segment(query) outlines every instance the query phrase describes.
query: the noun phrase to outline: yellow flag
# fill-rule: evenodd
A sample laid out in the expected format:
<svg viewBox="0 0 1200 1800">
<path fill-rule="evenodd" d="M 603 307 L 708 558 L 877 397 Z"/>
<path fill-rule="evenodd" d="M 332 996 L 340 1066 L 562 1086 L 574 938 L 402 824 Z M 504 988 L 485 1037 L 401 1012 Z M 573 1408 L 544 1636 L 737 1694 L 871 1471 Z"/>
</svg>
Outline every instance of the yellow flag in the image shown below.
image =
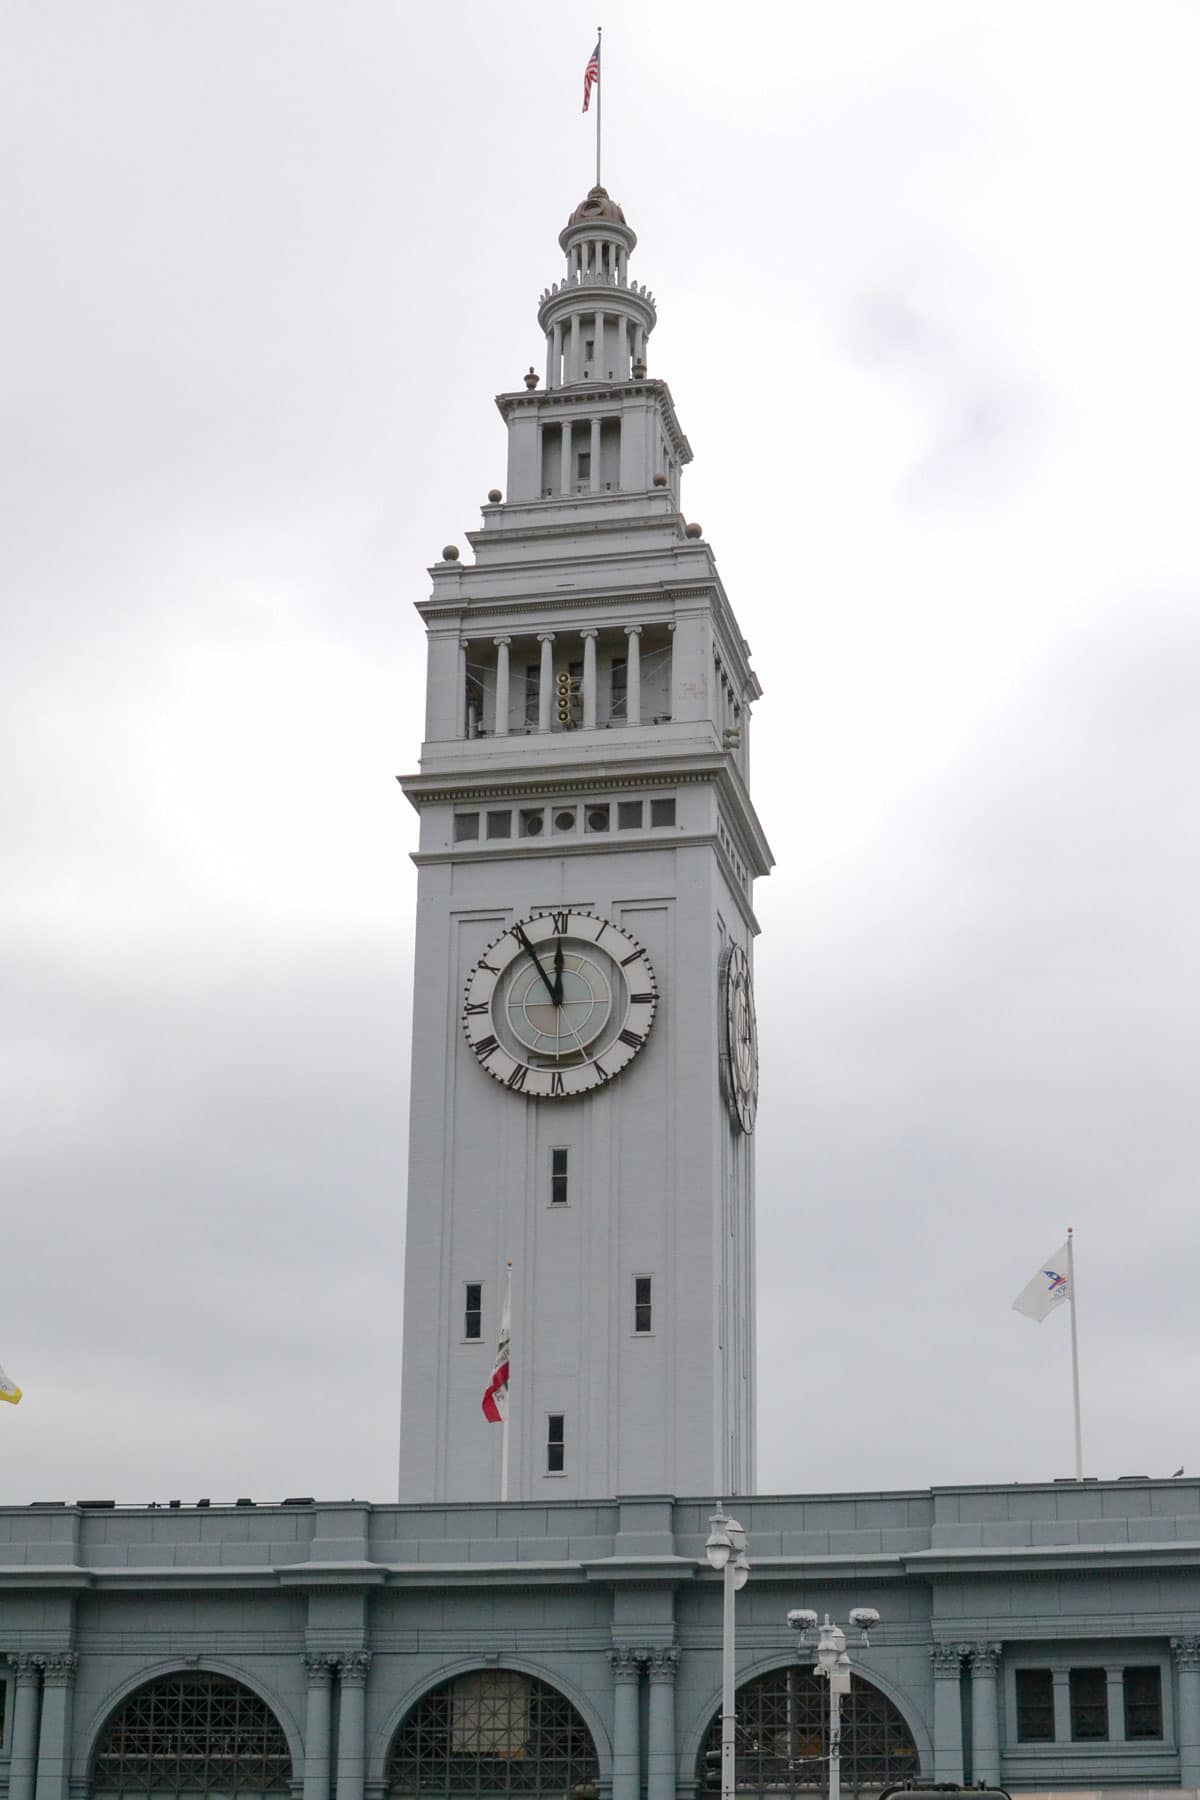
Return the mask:
<svg viewBox="0 0 1200 1800">
<path fill-rule="evenodd" d="M 13 1404 L 18 1404 L 22 1397 L 22 1390 L 8 1378 L 1 1366 L 0 1368 L 0 1400 Z"/>
</svg>

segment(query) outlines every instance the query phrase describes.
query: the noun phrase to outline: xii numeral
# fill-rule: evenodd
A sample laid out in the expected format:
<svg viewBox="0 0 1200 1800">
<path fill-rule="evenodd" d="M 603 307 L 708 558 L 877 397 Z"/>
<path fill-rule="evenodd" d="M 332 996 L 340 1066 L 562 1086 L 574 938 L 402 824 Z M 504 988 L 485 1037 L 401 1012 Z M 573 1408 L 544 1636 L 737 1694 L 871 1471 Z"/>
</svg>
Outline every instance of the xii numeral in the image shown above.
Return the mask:
<svg viewBox="0 0 1200 1800">
<path fill-rule="evenodd" d="M 553 928 L 556 935 L 563 936 L 567 934 L 569 927 L 569 911 L 553 911 L 550 916 L 552 920 Z"/>
</svg>

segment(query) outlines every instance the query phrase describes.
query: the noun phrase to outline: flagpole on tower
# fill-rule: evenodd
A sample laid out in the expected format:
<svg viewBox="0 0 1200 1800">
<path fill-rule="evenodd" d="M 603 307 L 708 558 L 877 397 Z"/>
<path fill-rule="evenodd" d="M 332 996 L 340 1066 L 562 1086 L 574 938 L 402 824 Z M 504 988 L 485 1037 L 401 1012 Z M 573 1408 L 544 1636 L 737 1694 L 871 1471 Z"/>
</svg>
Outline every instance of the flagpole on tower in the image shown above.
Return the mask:
<svg viewBox="0 0 1200 1800">
<path fill-rule="evenodd" d="M 509 1443 L 511 1400 L 511 1382 L 508 1389 L 502 1423 L 500 1491 L 500 1502 L 506 1502 L 508 1498 L 509 1472 Z M 508 1258 L 506 1268 L 506 1282 L 502 1316 L 509 1321 L 509 1329 L 511 1333 L 512 1260 Z"/>
<path fill-rule="evenodd" d="M 1073 1246 L 1073 1228 L 1069 1227 L 1067 1240 L 1068 1292 L 1070 1311 L 1076 1473 L 1077 1482 L 1083 1480 L 1083 1459 L 1076 1306 L 1076 1283 Z"/>
<path fill-rule="evenodd" d="M 602 54 L 602 27 L 598 27 L 597 52 L 596 139 L 596 187 L 601 186 L 601 114 L 603 85 L 601 68 Z"/>
</svg>

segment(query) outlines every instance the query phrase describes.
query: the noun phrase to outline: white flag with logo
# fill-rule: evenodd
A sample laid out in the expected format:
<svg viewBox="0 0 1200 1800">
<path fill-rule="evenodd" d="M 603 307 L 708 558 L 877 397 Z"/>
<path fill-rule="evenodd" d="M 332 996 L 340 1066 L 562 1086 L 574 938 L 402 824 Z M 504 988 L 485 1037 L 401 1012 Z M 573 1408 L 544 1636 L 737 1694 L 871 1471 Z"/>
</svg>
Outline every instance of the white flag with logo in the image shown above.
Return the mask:
<svg viewBox="0 0 1200 1800">
<path fill-rule="evenodd" d="M 1071 1296 L 1068 1273 L 1068 1246 L 1065 1242 L 1033 1276 L 1012 1303 L 1012 1309 L 1039 1323 Z"/>
<path fill-rule="evenodd" d="M 0 1400 L 16 1405 L 22 1399 L 22 1391 L 5 1373 L 0 1367 Z"/>
</svg>

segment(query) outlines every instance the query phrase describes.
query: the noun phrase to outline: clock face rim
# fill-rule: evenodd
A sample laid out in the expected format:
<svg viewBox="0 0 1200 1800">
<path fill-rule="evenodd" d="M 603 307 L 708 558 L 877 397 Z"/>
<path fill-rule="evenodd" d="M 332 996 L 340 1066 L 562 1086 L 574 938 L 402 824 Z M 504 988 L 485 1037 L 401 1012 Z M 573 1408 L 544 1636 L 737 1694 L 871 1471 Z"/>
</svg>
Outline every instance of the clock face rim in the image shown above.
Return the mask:
<svg viewBox="0 0 1200 1800">
<path fill-rule="evenodd" d="M 657 1013 L 659 991 L 652 964 L 643 946 L 622 926 L 586 908 L 568 905 L 517 918 L 493 939 L 472 966 L 465 983 L 462 1022 L 467 1042 L 481 1068 L 502 1087 L 532 1099 L 570 1099 L 600 1090 L 624 1071 L 644 1046 Z M 517 932 L 535 947 L 560 942 L 583 961 L 583 953 L 598 948 L 612 966 L 610 971 L 600 970 L 609 986 L 620 980 L 606 1019 L 569 1064 L 534 1060 L 537 1052 L 510 1027 L 497 1029 L 496 1010 L 503 1011 L 517 979 L 505 979 L 511 966 L 530 953 Z M 605 1048 L 590 1054 L 594 1045 L 602 1040 Z M 608 1031 L 615 1019 L 617 1031 Z"/>
<path fill-rule="evenodd" d="M 753 1134 L 757 1116 L 759 1062 L 757 1021 L 753 989 L 753 977 L 748 957 L 740 945 L 734 943 L 725 955 L 723 975 L 724 999 L 725 1055 L 722 1059 L 726 1075 L 726 1091 L 730 1113 L 735 1123 L 746 1136 Z M 739 1034 L 739 998 L 744 1016 L 749 1020 L 749 1034 Z M 744 1060 L 735 1052 L 738 1041 L 749 1045 L 749 1056 Z"/>
</svg>

